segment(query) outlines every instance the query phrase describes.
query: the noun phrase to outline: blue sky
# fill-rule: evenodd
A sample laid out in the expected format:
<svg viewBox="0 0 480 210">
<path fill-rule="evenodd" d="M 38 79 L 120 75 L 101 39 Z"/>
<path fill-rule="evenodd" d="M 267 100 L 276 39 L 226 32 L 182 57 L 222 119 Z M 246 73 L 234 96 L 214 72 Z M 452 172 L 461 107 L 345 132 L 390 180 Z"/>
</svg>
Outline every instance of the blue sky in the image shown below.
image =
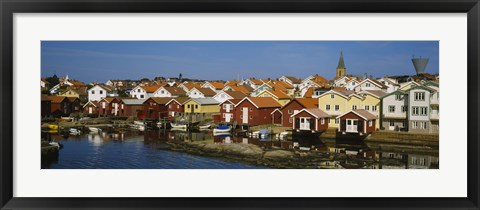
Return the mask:
<svg viewBox="0 0 480 210">
<path fill-rule="evenodd" d="M 343 50 L 347 74 L 360 75 L 367 73 L 376 77 L 387 75 L 411 75 L 416 73 L 411 62 L 412 56 L 430 58 L 425 72 L 434 74 L 439 72 L 439 43 L 435 41 L 289 41 L 41 41 L 41 77 L 51 76 L 55 73 L 59 76 L 68 75 L 72 78 L 87 82 L 105 82 L 110 79 L 135 79 L 148 78 L 152 79 L 157 76 L 176 77 L 182 72 L 183 77 L 211 80 L 226 80 L 251 77 L 262 78 L 276 78 L 283 75 L 290 75 L 303 78 L 316 73 L 330 79 L 334 78 L 340 51 Z"/>
</svg>

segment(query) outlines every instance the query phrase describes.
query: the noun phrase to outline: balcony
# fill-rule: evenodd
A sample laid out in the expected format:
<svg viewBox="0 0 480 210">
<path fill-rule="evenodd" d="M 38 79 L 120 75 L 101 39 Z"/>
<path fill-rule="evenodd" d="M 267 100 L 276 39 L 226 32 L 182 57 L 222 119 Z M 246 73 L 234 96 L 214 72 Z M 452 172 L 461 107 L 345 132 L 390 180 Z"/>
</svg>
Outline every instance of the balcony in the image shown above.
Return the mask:
<svg viewBox="0 0 480 210">
<path fill-rule="evenodd" d="M 435 111 L 432 111 L 430 114 L 430 120 L 439 120 L 439 113 Z"/>
<path fill-rule="evenodd" d="M 385 113 L 384 115 L 383 113 L 383 118 L 394 119 L 405 119 L 407 118 L 406 113 Z"/>
</svg>

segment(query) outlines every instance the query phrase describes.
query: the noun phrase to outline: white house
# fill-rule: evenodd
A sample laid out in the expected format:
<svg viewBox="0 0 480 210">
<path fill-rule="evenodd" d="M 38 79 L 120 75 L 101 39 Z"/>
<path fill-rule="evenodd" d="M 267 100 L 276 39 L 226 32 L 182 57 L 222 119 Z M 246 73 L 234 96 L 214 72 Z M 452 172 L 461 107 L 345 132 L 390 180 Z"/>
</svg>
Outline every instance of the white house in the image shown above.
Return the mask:
<svg viewBox="0 0 480 210">
<path fill-rule="evenodd" d="M 283 76 L 278 79 L 280 81 L 282 81 L 288 83 L 294 87 L 295 87 L 299 86 L 302 81 L 302 80 L 299 79 L 295 77 L 291 76 Z"/>
<path fill-rule="evenodd" d="M 381 98 L 381 126 L 387 130 L 403 130 L 408 128 L 408 123 L 407 119 L 408 111 L 408 93 L 402 90 L 397 90 L 386 95 Z"/>
<path fill-rule="evenodd" d="M 356 92 L 360 92 L 364 90 L 385 90 L 386 92 L 387 87 L 381 83 L 373 79 L 367 78 L 354 87 L 354 91 Z"/>
<path fill-rule="evenodd" d="M 194 87 L 189 91 L 187 92 L 187 96 L 191 98 L 203 98 L 212 97 L 216 95 L 217 93 L 209 88 L 198 88 Z"/>
<path fill-rule="evenodd" d="M 347 82 L 341 87 L 345 87 L 346 90 L 354 90 L 354 88 L 361 82 L 359 81 L 358 80 L 354 78 L 355 79 L 352 79 Z"/>
<path fill-rule="evenodd" d="M 146 99 L 154 96 L 154 93 L 162 87 L 165 85 L 151 85 L 145 86 L 139 85 L 130 91 L 130 95 L 135 98 L 140 99 Z"/>
<path fill-rule="evenodd" d="M 187 92 L 183 89 L 178 87 L 161 87 L 153 93 L 153 97 L 178 97 L 184 95 L 186 95 Z"/>
<path fill-rule="evenodd" d="M 387 86 L 387 88 L 386 92 L 389 93 L 393 92 L 399 89 L 400 87 L 400 86 L 396 80 L 391 78 L 385 77 L 382 78 L 378 80 L 377 81 L 381 83 L 386 86 Z"/>
<path fill-rule="evenodd" d="M 223 91 L 218 92 L 213 98 L 221 103 L 225 102 L 226 100 L 235 99 L 242 99 L 247 96 L 247 95 L 239 91 L 225 91 L 221 90 Z"/>
<path fill-rule="evenodd" d="M 409 105 L 408 109 L 409 113 L 409 131 L 417 132 L 432 133 L 438 133 L 439 126 L 438 121 L 438 106 L 433 106 L 437 109 L 435 110 L 432 109 L 432 103 L 438 103 L 438 94 L 436 89 L 421 85 L 423 86 L 417 86 L 407 90 L 408 94 Z"/>
<path fill-rule="evenodd" d="M 214 91 L 218 93 L 220 91 L 225 87 L 225 84 L 220 82 L 208 82 L 208 81 L 204 83 L 201 87 L 202 88 L 209 88 Z"/>
<path fill-rule="evenodd" d="M 99 101 L 109 96 L 114 97 L 118 96 L 115 89 L 113 87 L 102 85 L 96 85 L 94 86 L 88 90 L 88 100 L 91 101 Z"/>
</svg>

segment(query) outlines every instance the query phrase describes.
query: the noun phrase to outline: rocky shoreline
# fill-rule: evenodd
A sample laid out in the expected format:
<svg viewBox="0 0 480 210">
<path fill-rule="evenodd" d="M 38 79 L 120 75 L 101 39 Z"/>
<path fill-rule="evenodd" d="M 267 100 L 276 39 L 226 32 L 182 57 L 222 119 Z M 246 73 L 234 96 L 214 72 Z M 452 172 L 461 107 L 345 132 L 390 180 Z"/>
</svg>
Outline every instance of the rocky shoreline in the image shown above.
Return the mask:
<svg viewBox="0 0 480 210">
<path fill-rule="evenodd" d="M 163 149 L 167 150 L 187 153 L 195 155 L 219 158 L 229 160 L 240 161 L 255 165 L 281 169 L 307 169 L 332 168 L 324 164 L 325 162 L 340 161 L 358 162 L 360 164 L 372 164 L 376 162 L 370 159 L 358 159 L 358 157 L 354 159 L 349 157 L 343 153 L 331 153 L 315 151 L 302 151 L 278 149 L 264 149 L 256 145 L 250 144 L 220 144 L 201 141 L 203 142 L 177 142 L 173 143 L 169 142 L 157 145 L 157 149 Z"/>
</svg>

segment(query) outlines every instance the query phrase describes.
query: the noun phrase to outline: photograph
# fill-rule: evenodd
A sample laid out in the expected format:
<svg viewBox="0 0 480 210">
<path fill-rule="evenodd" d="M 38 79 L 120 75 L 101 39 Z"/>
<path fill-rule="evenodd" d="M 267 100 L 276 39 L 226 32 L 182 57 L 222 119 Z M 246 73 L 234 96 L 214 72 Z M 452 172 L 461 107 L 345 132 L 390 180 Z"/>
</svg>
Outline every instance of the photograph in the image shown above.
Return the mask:
<svg viewBox="0 0 480 210">
<path fill-rule="evenodd" d="M 409 40 L 373 41 L 369 40 L 335 41 L 306 40 L 292 41 L 265 40 L 197 41 L 139 41 L 131 40 L 119 41 L 50 40 L 41 42 L 41 71 L 40 79 L 41 107 L 30 108 L 41 109 L 41 169 L 291 169 L 439 169 L 439 79 L 439 40 L 415 41 Z"/>
</svg>

